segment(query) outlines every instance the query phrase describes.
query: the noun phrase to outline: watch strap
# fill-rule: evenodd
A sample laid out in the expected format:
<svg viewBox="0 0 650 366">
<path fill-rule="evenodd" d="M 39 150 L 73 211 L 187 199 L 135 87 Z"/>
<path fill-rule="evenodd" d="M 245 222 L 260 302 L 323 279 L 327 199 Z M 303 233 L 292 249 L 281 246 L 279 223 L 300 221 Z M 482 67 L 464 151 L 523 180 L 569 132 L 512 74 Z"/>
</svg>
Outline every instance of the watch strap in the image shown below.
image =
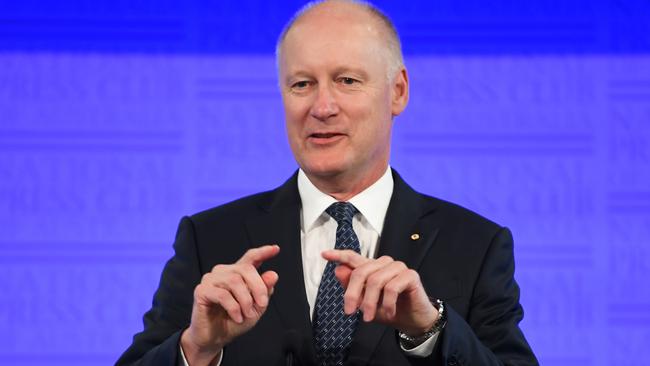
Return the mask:
<svg viewBox="0 0 650 366">
<path fill-rule="evenodd" d="M 398 331 L 398 337 L 400 341 L 405 348 L 411 349 L 416 347 L 420 345 L 437 333 L 439 333 L 445 327 L 447 320 L 447 314 L 445 310 L 445 304 L 442 300 L 436 299 L 432 301 L 432 305 L 437 309 L 438 313 L 438 317 L 431 328 L 424 333 L 420 335 L 416 336 L 410 336 L 402 332 Z"/>
</svg>

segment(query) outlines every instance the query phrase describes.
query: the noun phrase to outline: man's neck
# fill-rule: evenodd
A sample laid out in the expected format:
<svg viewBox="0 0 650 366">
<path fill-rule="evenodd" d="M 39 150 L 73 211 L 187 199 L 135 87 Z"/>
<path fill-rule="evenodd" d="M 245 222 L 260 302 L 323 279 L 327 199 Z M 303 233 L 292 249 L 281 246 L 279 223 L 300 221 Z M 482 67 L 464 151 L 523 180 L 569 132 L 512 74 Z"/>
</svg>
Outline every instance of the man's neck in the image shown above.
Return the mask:
<svg viewBox="0 0 650 366">
<path fill-rule="evenodd" d="M 314 186 L 324 193 L 342 202 L 347 201 L 363 191 L 379 180 L 383 175 L 388 167 L 387 163 L 382 169 L 376 169 L 370 174 L 363 175 L 357 174 L 353 175 L 343 173 L 334 175 L 322 176 L 305 173 Z"/>
</svg>

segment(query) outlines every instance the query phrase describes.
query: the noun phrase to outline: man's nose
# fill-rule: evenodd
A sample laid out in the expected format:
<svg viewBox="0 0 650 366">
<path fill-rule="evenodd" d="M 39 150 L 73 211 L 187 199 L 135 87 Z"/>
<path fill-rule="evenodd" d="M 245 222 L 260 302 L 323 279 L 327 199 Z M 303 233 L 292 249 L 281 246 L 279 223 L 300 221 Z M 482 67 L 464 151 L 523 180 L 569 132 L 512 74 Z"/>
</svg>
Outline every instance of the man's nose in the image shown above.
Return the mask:
<svg viewBox="0 0 650 366">
<path fill-rule="evenodd" d="M 331 117 L 336 115 L 339 111 L 339 107 L 337 102 L 334 96 L 330 85 L 326 85 L 320 84 L 315 99 L 310 112 L 313 117 L 319 120 L 324 121 Z"/>
</svg>

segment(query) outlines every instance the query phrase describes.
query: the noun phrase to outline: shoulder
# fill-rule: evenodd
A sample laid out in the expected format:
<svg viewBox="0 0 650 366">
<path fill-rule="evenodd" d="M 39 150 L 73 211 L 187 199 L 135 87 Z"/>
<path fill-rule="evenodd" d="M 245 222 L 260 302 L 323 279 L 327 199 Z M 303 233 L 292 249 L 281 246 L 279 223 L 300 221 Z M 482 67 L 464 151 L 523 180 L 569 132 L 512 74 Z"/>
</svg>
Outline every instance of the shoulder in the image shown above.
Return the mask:
<svg viewBox="0 0 650 366">
<path fill-rule="evenodd" d="M 240 198 L 235 200 L 197 213 L 188 217 L 193 224 L 197 232 L 219 234 L 236 231 L 243 228 L 248 219 L 254 217 L 268 214 L 278 207 L 299 207 L 300 203 L 296 180 L 297 180 L 297 171 L 280 186 L 272 190 L 254 194 Z"/>
<path fill-rule="evenodd" d="M 415 214 L 419 213 L 434 221 L 439 226 L 451 229 L 459 229 L 494 233 L 503 228 L 499 224 L 473 211 L 458 204 L 426 194 L 418 192 L 408 185 L 394 169 L 393 174 L 395 184 L 390 207 L 396 208 L 393 213 L 402 214 L 406 213 Z"/>
<path fill-rule="evenodd" d="M 474 243 L 476 245 L 486 245 L 500 232 L 507 229 L 478 213 L 454 203 L 416 191 L 405 182 L 397 172 L 393 170 L 393 175 L 395 183 L 391 205 L 392 210 L 387 214 L 395 216 L 405 215 L 406 216 L 417 215 L 423 224 L 430 225 L 437 228 L 440 234 L 448 240 Z"/>
<path fill-rule="evenodd" d="M 459 225 L 468 225 L 486 230 L 497 230 L 503 227 L 502 226 L 490 219 L 478 213 L 458 204 L 434 197 L 423 195 L 429 200 L 436 203 L 435 204 L 439 213 L 448 223 L 455 223 Z"/>
<path fill-rule="evenodd" d="M 422 199 L 426 200 L 434 208 L 430 214 L 432 220 L 440 230 L 439 233 L 444 240 L 454 243 L 459 247 L 463 247 L 467 249 L 472 248 L 477 253 L 485 252 L 487 249 L 496 238 L 505 234 L 507 238 L 511 235 L 508 229 L 492 220 L 474 211 L 464 207 L 458 204 L 434 197 L 421 194 Z"/>
<path fill-rule="evenodd" d="M 272 197 L 274 191 L 267 191 L 243 197 L 227 203 L 198 212 L 189 217 L 196 227 L 214 226 L 218 222 L 220 226 L 225 225 L 233 225 L 240 223 L 252 214 L 259 211 Z"/>
<path fill-rule="evenodd" d="M 261 211 L 260 205 L 270 196 L 272 191 L 247 196 L 182 218 L 178 230 L 176 242 L 179 243 L 179 237 L 188 237 L 199 261 L 199 265 L 202 274 L 208 271 L 217 263 L 232 263 L 239 259 L 250 245 L 248 225 L 249 217 Z"/>
</svg>

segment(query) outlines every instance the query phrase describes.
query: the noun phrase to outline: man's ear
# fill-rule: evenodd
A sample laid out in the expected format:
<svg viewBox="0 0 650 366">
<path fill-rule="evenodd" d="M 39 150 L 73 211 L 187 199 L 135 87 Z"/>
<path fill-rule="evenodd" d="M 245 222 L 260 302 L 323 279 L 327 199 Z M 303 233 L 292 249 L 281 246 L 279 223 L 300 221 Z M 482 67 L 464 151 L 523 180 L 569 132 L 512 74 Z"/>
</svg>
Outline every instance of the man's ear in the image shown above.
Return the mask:
<svg viewBox="0 0 650 366">
<path fill-rule="evenodd" d="M 408 103 L 409 97 L 409 85 L 408 74 L 406 68 L 402 67 L 398 74 L 395 77 L 393 82 L 391 86 L 392 90 L 391 95 L 391 107 L 392 115 L 396 116 L 402 113 L 406 107 Z"/>
</svg>

